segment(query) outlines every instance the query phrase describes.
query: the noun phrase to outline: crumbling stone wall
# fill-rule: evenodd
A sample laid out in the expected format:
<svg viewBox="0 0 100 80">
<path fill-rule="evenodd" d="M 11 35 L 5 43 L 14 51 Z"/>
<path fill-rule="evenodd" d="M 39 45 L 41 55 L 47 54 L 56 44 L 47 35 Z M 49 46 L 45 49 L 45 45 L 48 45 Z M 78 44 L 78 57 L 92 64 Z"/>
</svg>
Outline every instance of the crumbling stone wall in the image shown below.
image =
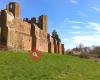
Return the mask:
<svg viewBox="0 0 100 80">
<path fill-rule="evenodd" d="M 32 32 L 34 32 L 32 35 L 33 43 L 32 41 L 33 48 L 37 48 L 39 50 L 44 52 L 48 52 L 48 44 L 47 33 L 39 28 L 36 24 L 33 24 L 34 29 L 33 27 Z M 34 45 L 35 45 L 35 46 L 34 47 Z"/>
<path fill-rule="evenodd" d="M 63 46 L 61 46 L 62 52 L 63 55 L 65 51 L 64 44 L 60 44 Z"/>
<path fill-rule="evenodd" d="M 58 47 L 58 53 L 61 54 L 62 54 L 62 44 L 59 42 L 57 43 Z"/>
<path fill-rule="evenodd" d="M 1 21 L 1 42 L 3 46 L 4 44 L 7 48 L 11 48 L 25 50 L 33 50 L 33 48 L 37 48 L 38 50 L 43 52 L 58 53 L 64 53 L 64 45 L 60 43 L 58 43 L 56 39 L 49 35 L 48 37 L 48 33 L 47 18 L 47 16 L 45 15 L 41 15 L 38 20 L 37 22 L 35 17 L 34 16 L 31 20 L 27 20 L 29 19 L 27 18 L 23 20 L 20 19 L 20 7 L 17 3 L 13 2 L 14 3 L 9 3 L 7 6 L 6 10 L 2 10 L 1 13 L 1 17 L 0 15 Z"/>
<path fill-rule="evenodd" d="M 2 43 L 4 43 L 4 45 L 5 45 L 9 48 L 13 48 L 27 50 L 31 50 L 31 44 L 32 40 L 31 42 L 32 39 L 30 35 L 31 35 L 30 30 L 31 32 L 31 25 L 29 23 L 21 21 L 20 19 L 16 18 L 14 18 L 13 14 L 9 12 L 8 13 L 7 10 L 3 11 L 2 16 L 4 20 L 1 21 L 5 23 L 3 24 L 2 22 L 2 27 L 3 25 L 2 30 Z"/>
<path fill-rule="evenodd" d="M 30 23 L 31 23 L 31 27 L 32 41 L 32 49 L 35 48 L 36 48 L 41 51 L 44 52 L 48 52 L 48 44 L 47 31 L 48 33 L 47 28 L 47 16 L 45 15 L 43 15 L 39 17 L 38 21 L 35 20 L 37 19 L 33 17 L 31 20 L 25 20 Z"/>
<path fill-rule="evenodd" d="M 58 48 L 57 41 L 54 37 L 53 39 L 54 49 L 54 53 L 58 53 Z"/>
<path fill-rule="evenodd" d="M 48 52 L 50 53 L 54 53 L 54 41 L 52 35 L 51 37 L 49 33 L 48 35 Z"/>
<path fill-rule="evenodd" d="M 64 44 L 62 44 L 59 42 L 57 42 L 57 40 L 51 36 L 50 35 L 49 33 L 48 35 L 48 52 L 53 53 L 64 54 Z"/>
</svg>

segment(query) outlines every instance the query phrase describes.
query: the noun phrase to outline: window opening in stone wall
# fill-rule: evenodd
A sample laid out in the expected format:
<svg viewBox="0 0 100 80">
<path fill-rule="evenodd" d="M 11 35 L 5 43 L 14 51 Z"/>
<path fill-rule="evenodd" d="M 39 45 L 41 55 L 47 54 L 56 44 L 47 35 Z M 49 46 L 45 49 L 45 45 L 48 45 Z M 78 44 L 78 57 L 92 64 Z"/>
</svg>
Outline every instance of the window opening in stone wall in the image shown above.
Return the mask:
<svg viewBox="0 0 100 80">
<path fill-rule="evenodd" d="M 12 3 L 10 6 L 10 10 L 12 10 L 13 6 Z"/>
</svg>

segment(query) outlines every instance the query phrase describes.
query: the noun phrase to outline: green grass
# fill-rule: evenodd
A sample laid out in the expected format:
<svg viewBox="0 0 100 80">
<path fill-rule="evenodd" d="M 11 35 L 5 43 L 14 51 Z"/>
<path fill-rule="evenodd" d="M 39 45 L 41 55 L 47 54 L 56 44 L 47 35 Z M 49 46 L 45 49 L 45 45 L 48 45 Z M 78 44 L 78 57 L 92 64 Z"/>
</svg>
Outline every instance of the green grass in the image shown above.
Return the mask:
<svg viewBox="0 0 100 80">
<path fill-rule="evenodd" d="M 32 59 L 31 58 L 27 53 L 21 52 L 0 52 L 0 80 L 100 80 L 100 63 L 98 62 L 94 62 L 91 60 L 81 59 L 77 57 L 64 55 L 53 55 L 43 54 L 43 55 L 40 61 L 36 62 Z"/>
</svg>

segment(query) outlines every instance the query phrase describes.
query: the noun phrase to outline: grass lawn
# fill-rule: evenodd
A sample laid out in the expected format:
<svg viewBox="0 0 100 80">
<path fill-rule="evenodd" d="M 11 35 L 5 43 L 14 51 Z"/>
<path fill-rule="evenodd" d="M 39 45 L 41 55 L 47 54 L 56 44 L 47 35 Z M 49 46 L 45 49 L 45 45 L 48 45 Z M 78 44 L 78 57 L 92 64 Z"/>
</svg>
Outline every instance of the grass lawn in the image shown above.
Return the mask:
<svg viewBox="0 0 100 80">
<path fill-rule="evenodd" d="M 100 80 L 100 63 L 98 62 L 94 62 L 90 60 L 82 59 L 78 58 L 78 57 L 63 55 L 53 55 L 43 54 L 43 55 L 40 61 L 39 62 L 35 62 L 27 53 L 21 52 L 0 52 L 0 80 Z"/>
</svg>

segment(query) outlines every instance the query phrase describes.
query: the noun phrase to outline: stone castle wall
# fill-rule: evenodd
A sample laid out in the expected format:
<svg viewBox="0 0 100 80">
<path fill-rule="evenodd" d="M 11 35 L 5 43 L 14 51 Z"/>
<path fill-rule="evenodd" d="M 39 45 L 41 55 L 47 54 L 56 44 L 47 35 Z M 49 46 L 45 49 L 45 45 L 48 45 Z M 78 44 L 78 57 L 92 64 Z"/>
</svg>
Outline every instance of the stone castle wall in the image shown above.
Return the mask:
<svg viewBox="0 0 100 80">
<path fill-rule="evenodd" d="M 48 46 L 47 33 L 39 28 L 36 24 L 33 24 L 33 27 L 32 32 L 34 32 L 32 35 L 33 42 L 32 46 L 33 44 L 33 48 L 35 48 L 39 49 L 39 50 L 44 52 L 48 52 Z M 35 47 L 34 45 L 35 43 Z"/>
<path fill-rule="evenodd" d="M 52 39 L 55 39 L 51 36 L 50 35 L 49 33 L 48 36 L 48 52 L 52 53 L 56 53 L 54 51 L 54 40 Z"/>
<path fill-rule="evenodd" d="M 2 14 L 3 17 L 4 15 L 3 19 L 5 18 L 5 20 L 2 20 L 5 24 L 2 24 L 3 28 L 2 26 L 2 34 L 1 32 L 2 36 L 2 40 L 5 45 L 6 43 L 6 46 L 10 47 L 8 48 L 13 48 L 27 50 L 31 50 L 32 39 L 30 31 L 31 31 L 31 24 L 28 23 L 17 18 L 14 18 L 13 14 L 12 14 L 6 10 L 2 12 L 6 14 Z"/>
<path fill-rule="evenodd" d="M 60 53 L 60 54 L 64 53 L 64 45 L 63 45 L 60 43 L 58 44 L 57 40 L 51 36 L 50 35 L 48 36 L 47 18 L 47 16 L 43 15 L 39 17 L 38 21 L 37 23 L 36 18 L 32 18 L 31 20 L 25 19 L 27 20 L 21 20 L 20 17 L 20 6 L 16 3 L 10 3 L 8 4 L 6 9 L 1 11 L 0 19 L 1 21 L 1 42 L 3 46 L 4 44 L 7 48 L 11 48 L 24 50 L 26 51 L 31 50 L 35 48 L 36 48 L 40 51 L 45 52 L 56 53 Z"/>
</svg>

